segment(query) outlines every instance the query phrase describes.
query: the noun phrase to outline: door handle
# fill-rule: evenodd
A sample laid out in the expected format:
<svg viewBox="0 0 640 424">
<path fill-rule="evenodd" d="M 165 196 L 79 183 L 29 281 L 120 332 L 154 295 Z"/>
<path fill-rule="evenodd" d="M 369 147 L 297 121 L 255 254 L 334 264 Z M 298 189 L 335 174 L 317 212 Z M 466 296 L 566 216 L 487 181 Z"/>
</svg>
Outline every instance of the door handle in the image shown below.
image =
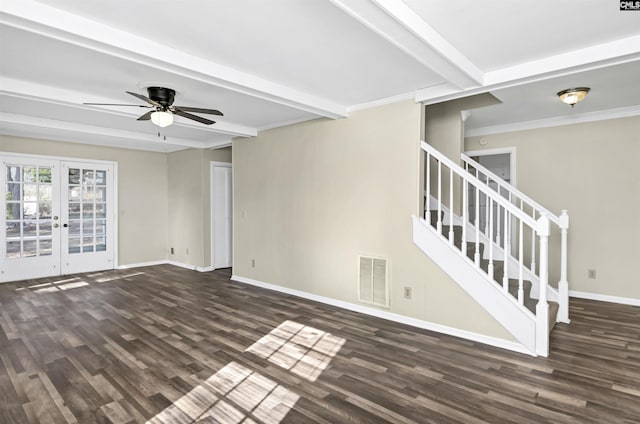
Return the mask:
<svg viewBox="0 0 640 424">
<path fill-rule="evenodd" d="M 64 226 L 62 227 L 67 228 L 68 226 L 68 224 L 66 223 L 62 225 Z"/>
</svg>

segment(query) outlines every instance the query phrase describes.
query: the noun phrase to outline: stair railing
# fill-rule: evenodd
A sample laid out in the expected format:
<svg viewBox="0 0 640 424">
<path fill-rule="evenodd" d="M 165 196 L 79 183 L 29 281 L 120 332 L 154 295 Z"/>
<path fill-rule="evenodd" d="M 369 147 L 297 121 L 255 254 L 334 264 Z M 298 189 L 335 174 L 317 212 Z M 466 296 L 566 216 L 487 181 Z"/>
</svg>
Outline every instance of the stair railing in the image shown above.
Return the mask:
<svg viewBox="0 0 640 424">
<path fill-rule="evenodd" d="M 461 158 L 464 169 L 505 197 L 512 203 L 536 220 L 545 214 L 550 222 L 558 228 L 561 236 L 560 257 L 560 278 L 558 282 L 558 294 L 559 304 L 558 319 L 560 322 L 569 323 L 568 300 L 568 287 L 567 270 L 568 264 L 567 245 L 569 218 L 567 210 L 562 210 L 560 216 L 555 215 L 537 202 L 518 190 L 512 185 L 470 157 L 462 153 Z M 536 250 L 534 245 L 530 250 L 531 254 L 530 263 L 530 269 L 536 269 Z M 500 238 L 498 235 L 498 243 L 500 244 Z M 534 243 L 535 239 L 530 241 Z"/>
<path fill-rule="evenodd" d="M 536 354 L 548 355 L 548 335 L 549 331 L 547 294 L 548 278 L 548 258 L 549 218 L 543 211 L 536 220 L 477 177 L 460 166 L 422 140 L 421 146 L 425 153 L 425 190 L 426 196 L 425 209 L 426 217 L 430 219 L 432 211 L 436 213 L 435 229 L 453 245 L 459 240 L 461 254 L 470 258 L 478 269 L 485 271 L 490 280 L 501 285 L 504 295 L 518 303 L 524 312 L 532 314 L 536 322 Z M 524 241 L 531 239 L 539 242 L 539 271 L 529 270 L 538 276 L 539 284 L 539 296 L 535 311 L 531 311 L 524 306 Z M 511 293 L 509 277 L 506 268 L 511 255 L 509 244 L 512 238 L 515 242 L 515 248 L 518 266 L 518 276 L 516 294 Z M 497 257 L 494 247 L 495 238 L 496 214 L 504 216 L 500 224 L 505 245 L 502 251 L 502 257 Z M 488 259 L 483 259 L 480 251 L 481 233 L 492 242 L 488 243 Z M 455 219 L 454 211 L 462 220 L 462 233 L 457 239 L 453 227 Z M 494 265 L 496 261 L 503 261 L 504 267 L 500 281 L 496 281 Z M 480 207 L 485 207 L 489 217 L 481 229 L 480 217 Z M 443 207 L 448 209 L 448 229 L 443 224 Z M 435 198 L 436 202 L 432 209 L 430 198 Z M 468 235 L 469 227 L 473 233 Z"/>
</svg>

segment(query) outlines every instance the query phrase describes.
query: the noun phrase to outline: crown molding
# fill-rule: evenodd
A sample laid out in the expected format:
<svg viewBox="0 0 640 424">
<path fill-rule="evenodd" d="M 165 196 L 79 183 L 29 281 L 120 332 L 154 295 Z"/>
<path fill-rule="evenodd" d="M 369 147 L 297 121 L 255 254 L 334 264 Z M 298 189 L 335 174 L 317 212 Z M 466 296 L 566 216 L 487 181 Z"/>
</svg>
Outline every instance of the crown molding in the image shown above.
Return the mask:
<svg viewBox="0 0 640 424">
<path fill-rule="evenodd" d="M 415 92 L 410 92 L 397 95 L 375 100 L 350 106 L 348 109 L 349 113 L 362 110 L 369 109 L 390 104 L 396 103 L 407 100 L 413 100 L 415 96 Z"/>
<path fill-rule="evenodd" d="M 600 111 L 583 113 L 569 116 L 564 116 L 535 120 L 507 124 L 474 128 L 465 130 L 465 137 L 483 136 L 488 135 L 552 127 L 575 124 L 630 117 L 640 115 L 640 106 L 630 106 L 632 107 L 619 108 Z"/>
</svg>

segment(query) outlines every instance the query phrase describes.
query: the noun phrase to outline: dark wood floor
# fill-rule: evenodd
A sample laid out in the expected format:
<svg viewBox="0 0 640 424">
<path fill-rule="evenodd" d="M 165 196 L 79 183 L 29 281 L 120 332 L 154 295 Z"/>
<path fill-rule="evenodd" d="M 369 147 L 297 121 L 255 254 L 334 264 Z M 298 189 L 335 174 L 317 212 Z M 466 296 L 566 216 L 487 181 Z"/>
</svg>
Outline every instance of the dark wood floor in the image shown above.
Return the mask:
<svg viewBox="0 0 640 424">
<path fill-rule="evenodd" d="M 0 285 L 0 423 L 144 422 L 301 423 L 607 423 L 640 423 L 640 308 L 582 300 L 571 300 L 571 325 L 557 325 L 552 335 L 550 358 L 534 358 L 264 290 L 228 281 L 228 272 L 199 273 L 166 265 L 83 275 Z"/>
</svg>

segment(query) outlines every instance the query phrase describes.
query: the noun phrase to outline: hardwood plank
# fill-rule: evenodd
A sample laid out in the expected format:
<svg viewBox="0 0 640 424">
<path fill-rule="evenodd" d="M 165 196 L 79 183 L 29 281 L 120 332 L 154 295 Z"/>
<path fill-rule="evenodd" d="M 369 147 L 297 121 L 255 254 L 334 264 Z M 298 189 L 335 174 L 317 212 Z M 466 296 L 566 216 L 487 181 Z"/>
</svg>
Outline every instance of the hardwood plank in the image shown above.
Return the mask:
<svg viewBox="0 0 640 424">
<path fill-rule="evenodd" d="M 571 325 L 558 324 L 552 333 L 550 358 L 535 358 L 452 337 L 229 281 L 229 270 L 201 273 L 166 265 L 129 270 L 117 270 L 4 284 L 0 285 L 0 423 L 74 422 L 139 423 L 152 419 L 157 423 L 237 420 L 259 423 L 511 423 L 640 423 L 640 308 L 578 299 L 570 300 Z M 326 332 L 331 335 L 327 340 L 345 340 L 335 351 L 321 349 L 318 342 Z M 229 370 L 243 370 L 249 376 L 228 386 Z M 277 330 L 288 321 L 306 333 L 288 333 Z M 80 283 L 58 291 L 60 284 Z M 254 345 L 261 339 L 269 345 Z"/>
</svg>

